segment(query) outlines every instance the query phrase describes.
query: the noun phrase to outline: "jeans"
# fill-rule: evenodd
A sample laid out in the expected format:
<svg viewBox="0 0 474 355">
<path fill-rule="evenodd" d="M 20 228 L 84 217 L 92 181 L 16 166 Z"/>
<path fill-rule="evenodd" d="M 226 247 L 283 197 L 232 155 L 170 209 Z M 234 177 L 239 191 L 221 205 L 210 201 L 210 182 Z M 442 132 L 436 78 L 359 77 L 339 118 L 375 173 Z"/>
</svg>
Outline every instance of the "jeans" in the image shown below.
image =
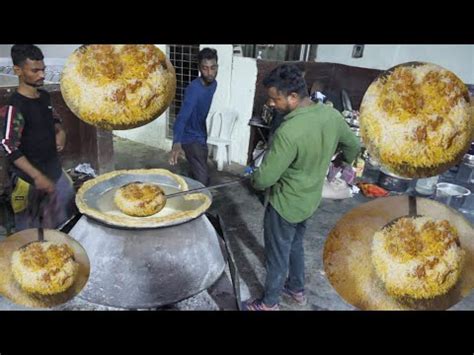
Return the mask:
<svg viewBox="0 0 474 355">
<path fill-rule="evenodd" d="M 266 275 L 263 303 L 270 306 L 279 303 L 280 295 L 288 275 L 287 287 L 294 292 L 299 292 L 304 290 L 304 280 L 305 276 L 304 263 L 304 254 L 303 239 L 306 228 L 306 220 L 299 223 L 291 223 L 282 218 L 278 213 L 269 203 L 265 211 L 264 224 L 264 232 Z"/>
<path fill-rule="evenodd" d="M 208 148 L 207 144 L 203 144 L 195 142 L 194 143 L 182 144 L 182 149 L 184 150 L 186 158 L 189 163 L 191 167 L 190 177 L 202 183 L 203 185 L 208 186 L 209 182 L 209 175 L 207 163 L 208 153 Z"/>
</svg>

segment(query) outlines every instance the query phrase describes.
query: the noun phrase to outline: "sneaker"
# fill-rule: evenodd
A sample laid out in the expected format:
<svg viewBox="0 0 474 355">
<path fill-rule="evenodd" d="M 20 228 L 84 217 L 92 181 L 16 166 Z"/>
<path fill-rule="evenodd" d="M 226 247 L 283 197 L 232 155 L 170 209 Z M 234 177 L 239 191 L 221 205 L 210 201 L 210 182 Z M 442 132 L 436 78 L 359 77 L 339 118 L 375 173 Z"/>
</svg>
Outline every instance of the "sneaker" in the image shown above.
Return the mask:
<svg viewBox="0 0 474 355">
<path fill-rule="evenodd" d="M 295 303 L 299 306 L 305 306 L 307 303 L 307 299 L 304 293 L 304 291 L 295 292 L 290 290 L 287 286 L 285 286 L 282 293 L 283 297 L 287 299 L 289 301 L 293 303 Z"/>
<path fill-rule="evenodd" d="M 242 302 L 242 310 L 249 311 L 277 311 L 279 310 L 279 306 L 278 304 L 272 305 L 274 306 L 269 306 L 263 303 L 262 300 L 256 300 L 252 301 L 248 301 Z"/>
</svg>

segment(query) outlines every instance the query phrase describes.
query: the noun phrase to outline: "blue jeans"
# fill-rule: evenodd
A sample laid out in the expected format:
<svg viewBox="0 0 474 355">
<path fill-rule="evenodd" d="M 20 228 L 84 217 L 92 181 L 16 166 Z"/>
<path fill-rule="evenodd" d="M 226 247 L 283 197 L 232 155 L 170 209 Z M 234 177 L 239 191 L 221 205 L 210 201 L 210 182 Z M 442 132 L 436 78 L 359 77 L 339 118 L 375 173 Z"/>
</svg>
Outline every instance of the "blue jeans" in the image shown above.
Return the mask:
<svg viewBox="0 0 474 355">
<path fill-rule="evenodd" d="M 265 211 L 264 224 L 264 232 L 265 254 L 266 272 L 265 291 L 263 299 L 263 303 L 270 306 L 279 303 L 281 293 L 288 275 L 288 280 L 287 285 L 290 290 L 297 292 L 304 290 L 304 280 L 305 276 L 304 267 L 304 254 L 303 239 L 306 228 L 306 220 L 299 223 L 291 223 L 282 218 L 278 213 L 269 203 Z"/>
</svg>

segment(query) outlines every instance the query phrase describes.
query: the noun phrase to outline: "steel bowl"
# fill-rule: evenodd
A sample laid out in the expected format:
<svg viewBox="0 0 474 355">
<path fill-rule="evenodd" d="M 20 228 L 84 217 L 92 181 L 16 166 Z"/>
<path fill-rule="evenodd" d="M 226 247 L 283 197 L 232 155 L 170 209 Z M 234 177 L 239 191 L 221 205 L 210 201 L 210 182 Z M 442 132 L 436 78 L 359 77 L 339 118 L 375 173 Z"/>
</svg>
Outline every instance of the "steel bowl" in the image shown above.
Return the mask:
<svg viewBox="0 0 474 355">
<path fill-rule="evenodd" d="M 411 179 L 407 179 L 394 174 L 381 167 L 378 181 L 378 185 L 389 191 L 404 192 L 408 189 Z"/>
<path fill-rule="evenodd" d="M 471 194 L 470 190 L 462 186 L 454 184 L 442 182 L 436 185 L 436 192 L 435 199 L 440 202 L 444 203 L 449 206 L 455 208 L 460 208 L 463 204 L 465 200 L 466 196 Z"/>
</svg>

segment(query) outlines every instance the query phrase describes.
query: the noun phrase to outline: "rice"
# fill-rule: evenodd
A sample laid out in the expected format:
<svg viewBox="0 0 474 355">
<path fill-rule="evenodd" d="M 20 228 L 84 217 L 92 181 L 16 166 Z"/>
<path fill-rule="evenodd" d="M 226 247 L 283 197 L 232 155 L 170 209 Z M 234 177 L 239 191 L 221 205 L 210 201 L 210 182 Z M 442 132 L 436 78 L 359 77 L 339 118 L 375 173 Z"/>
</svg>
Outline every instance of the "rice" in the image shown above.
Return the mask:
<svg viewBox="0 0 474 355">
<path fill-rule="evenodd" d="M 166 198 L 162 189 L 157 184 L 141 183 L 131 183 L 117 189 L 114 198 L 114 200 L 118 208 L 124 213 L 132 216 L 143 217 L 152 215 L 157 213 L 165 206 Z"/>
<path fill-rule="evenodd" d="M 29 293 L 34 293 L 42 295 L 54 295 L 65 291 L 73 285 L 79 270 L 79 265 L 74 259 L 74 251 L 66 244 L 58 244 L 51 242 L 38 242 L 28 245 L 26 248 L 17 250 L 12 254 L 11 261 L 11 268 L 14 278 L 23 290 Z"/>
<path fill-rule="evenodd" d="M 372 156 L 392 172 L 405 177 L 421 177 L 435 175 L 462 155 L 471 142 L 472 123 L 470 118 L 468 92 L 465 84 L 451 72 L 439 66 L 427 63 L 416 67 L 399 66 L 390 74 L 373 82 L 365 93 L 361 106 L 361 136 Z"/>
<path fill-rule="evenodd" d="M 427 217 L 421 217 L 415 218 L 407 217 L 399 220 L 393 225 L 376 232 L 373 238 L 371 255 L 376 274 L 383 283 L 388 293 L 395 297 L 407 297 L 415 299 L 428 299 L 445 294 L 456 284 L 460 276 L 465 253 L 461 247 L 456 229 L 446 220 L 437 220 Z"/>
</svg>

